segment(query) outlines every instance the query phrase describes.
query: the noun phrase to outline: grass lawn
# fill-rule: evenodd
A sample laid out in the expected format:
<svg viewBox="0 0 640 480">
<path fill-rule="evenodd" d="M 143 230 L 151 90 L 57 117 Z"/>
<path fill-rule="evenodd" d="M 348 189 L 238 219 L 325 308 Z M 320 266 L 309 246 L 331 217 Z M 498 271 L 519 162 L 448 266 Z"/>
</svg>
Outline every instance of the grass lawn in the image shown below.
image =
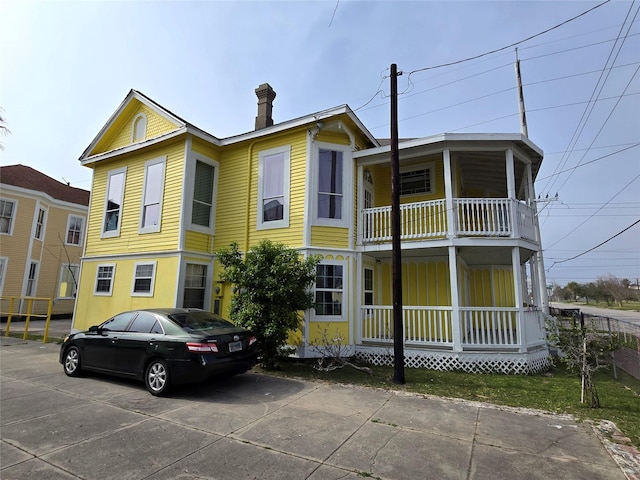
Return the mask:
<svg viewBox="0 0 640 480">
<path fill-rule="evenodd" d="M 371 375 L 347 367 L 329 372 L 322 372 L 314 369 L 311 363 L 285 359 L 281 364 L 281 370 L 273 372 L 256 368 L 262 373 L 281 376 L 359 385 L 433 395 L 443 397 L 458 398 L 486 402 L 499 405 L 537 409 L 557 413 L 573 414 L 577 419 L 606 420 L 614 422 L 635 447 L 640 447 L 640 382 L 618 369 L 618 380 L 613 380 L 611 372 L 601 371 L 597 373 L 595 384 L 600 398 L 601 408 L 596 409 L 580 404 L 581 382 L 578 376 L 570 374 L 562 367 L 556 367 L 544 374 L 532 375 L 472 374 L 460 372 L 444 372 L 422 369 L 405 369 L 405 385 L 396 385 L 391 382 L 393 367 L 372 367 Z"/>
</svg>

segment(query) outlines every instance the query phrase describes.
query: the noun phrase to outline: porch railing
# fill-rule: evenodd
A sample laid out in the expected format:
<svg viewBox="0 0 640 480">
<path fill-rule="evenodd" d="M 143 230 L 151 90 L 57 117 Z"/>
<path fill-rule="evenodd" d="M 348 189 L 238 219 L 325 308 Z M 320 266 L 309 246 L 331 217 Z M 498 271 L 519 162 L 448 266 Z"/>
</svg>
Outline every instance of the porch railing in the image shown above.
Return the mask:
<svg viewBox="0 0 640 480">
<path fill-rule="evenodd" d="M 535 241 L 535 216 L 532 208 L 517 200 L 501 198 L 454 198 L 453 205 L 455 215 L 452 216 L 454 224 L 449 226 L 445 199 L 404 204 L 400 205 L 401 240 L 414 240 L 439 238 L 454 236 L 521 237 Z M 363 209 L 361 217 L 363 229 L 362 233 L 363 243 L 391 242 L 391 206 L 371 208 Z M 514 214 L 517 221 L 513 221 Z"/>
<path fill-rule="evenodd" d="M 405 306 L 403 310 L 403 327 L 406 344 L 426 344 L 442 346 L 453 346 L 453 334 L 451 320 L 451 307 L 417 307 Z M 393 342 L 393 306 L 362 306 L 362 340 L 367 341 L 389 343 Z"/>
<path fill-rule="evenodd" d="M 460 335 L 459 343 L 462 349 L 523 348 L 544 344 L 545 336 L 539 309 L 529 309 L 521 311 L 514 307 L 459 307 Z M 449 306 L 404 306 L 403 311 L 403 328 L 406 345 L 453 348 L 455 339 L 452 318 L 453 309 Z M 393 306 L 362 306 L 361 311 L 361 341 L 385 344 L 393 342 Z"/>
</svg>

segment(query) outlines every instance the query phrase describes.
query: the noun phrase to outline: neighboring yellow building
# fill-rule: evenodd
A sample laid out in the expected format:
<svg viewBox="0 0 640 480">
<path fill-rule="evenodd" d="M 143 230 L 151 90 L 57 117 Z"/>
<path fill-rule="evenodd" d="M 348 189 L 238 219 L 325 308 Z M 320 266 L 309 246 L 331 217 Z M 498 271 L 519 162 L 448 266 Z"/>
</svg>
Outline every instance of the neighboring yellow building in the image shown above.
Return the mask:
<svg viewBox="0 0 640 480">
<path fill-rule="evenodd" d="M 316 345 L 325 330 L 331 339 L 339 332 L 347 352 L 377 363 L 389 363 L 392 343 L 391 198 L 389 148 L 374 138 L 346 104 L 274 125 L 271 115 L 275 93 L 267 83 L 257 88 L 258 112 L 254 131 L 221 140 L 195 127 L 137 91 L 132 90 L 79 159 L 94 171 L 87 238 L 73 328 L 84 329 L 124 310 L 163 306 L 198 307 L 227 315 L 233 286 L 221 282 L 214 252 L 236 241 L 243 251 L 267 238 L 297 249 L 302 256 L 321 254 L 315 289 L 316 307 L 306 312 L 303 328 L 293 337 L 301 357 L 318 356 Z M 480 371 L 493 370 L 524 372 L 539 370 L 546 362 L 547 352 L 541 320 L 546 303 L 540 243 L 535 213 L 533 181 L 542 161 L 542 151 L 521 134 L 445 134 L 400 143 L 401 229 L 405 351 L 408 366 Z"/>
<path fill-rule="evenodd" d="M 0 292 L 2 299 L 0 311 L 9 313 L 10 297 L 16 297 L 12 313 L 27 314 L 27 302 L 24 297 L 49 298 L 53 300 L 52 315 L 69 315 L 73 312 L 83 247 L 90 192 L 64 184 L 30 167 L 22 165 L 0 166 Z M 32 313 L 40 315 L 47 313 L 48 301 L 34 301 Z"/>
</svg>

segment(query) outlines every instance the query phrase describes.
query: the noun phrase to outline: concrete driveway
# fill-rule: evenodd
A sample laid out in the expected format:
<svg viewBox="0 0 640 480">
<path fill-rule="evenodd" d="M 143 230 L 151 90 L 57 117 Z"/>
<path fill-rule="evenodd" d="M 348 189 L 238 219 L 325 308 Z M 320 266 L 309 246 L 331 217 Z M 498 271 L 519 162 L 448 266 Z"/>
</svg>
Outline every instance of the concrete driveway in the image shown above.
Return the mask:
<svg viewBox="0 0 640 480">
<path fill-rule="evenodd" d="M 579 423 L 568 417 L 497 407 L 480 403 L 442 399 L 391 391 L 279 378 L 253 373 L 179 389 L 166 399 L 150 396 L 142 384 L 95 375 L 78 378 L 65 377 L 58 359 L 58 345 L 2 337 L 0 341 L 0 477 L 4 479 L 293 479 L 356 479 L 366 477 L 382 479 L 494 480 L 499 479 L 592 479 L 625 480 L 640 472 L 629 456 L 627 465 L 608 449 L 589 424 Z"/>
</svg>

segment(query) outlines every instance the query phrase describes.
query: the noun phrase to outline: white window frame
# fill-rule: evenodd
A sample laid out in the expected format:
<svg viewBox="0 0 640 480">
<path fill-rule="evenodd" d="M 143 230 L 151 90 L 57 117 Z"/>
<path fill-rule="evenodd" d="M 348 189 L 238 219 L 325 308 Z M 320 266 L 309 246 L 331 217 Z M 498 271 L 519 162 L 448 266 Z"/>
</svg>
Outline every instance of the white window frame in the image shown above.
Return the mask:
<svg viewBox="0 0 640 480">
<path fill-rule="evenodd" d="M 57 296 L 58 299 L 74 299 L 76 298 L 78 282 L 80 270 L 80 266 L 77 264 L 66 264 L 61 266 L 60 278 L 58 283 Z M 69 271 L 69 269 L 74 269 L 74 274 L 76 282 L 72 288 L 71 296 L 62 296 L 60 295 L 62 283 L 65 273 Z"/>
<path fill-rule="evenodd" d="M 188 165 L 187 181 L 186 185 L 188 189 L 188 195 L 186 196 L 189 200 L 185 213 L 190 230 L 213 235 L 215 231 L 216 211 L 217 197 L 218 181 L 220 170 L 218 162 L 199 154 L 195 154 L 191 159 Z M 212 193 L 212 201 L 210 215 L 210 227 L 192 223 L 193 206 L 195 190 L 195 185 L 196 165 L 198 161 L 209 165 L 214 168 L 214 177 Z"/>
<path fill-rule="evenodd" d="M 0 294 L 1 296 L 3 292 L 4 282 L 6 275 L 7 267 L 9 260 L 9 258 L 5 256 L 1 256 L 0 259 Z"/>
<path fill-rule="evenodd" d="M 362 298 L 363 305 L 368 306 L 374 305 L 375 299 L 375 272 L 373 268 L 369 267 L 364 267 L 363 276 L 363 300 Z M 371 272 L 371 289 L 367 289 L 367 283 L 366 279 L 367 275 L 367 272 Z M 370 294 L 372 303 L 368 305 L 366 302 L 367 294 Z"/>
<path fill-rule="evenodd" d="M 146 115 L 144 113 L 140 113 L 134 117 L 132 124 L 131 142 L 135 143 L 143 141 L 146 139 L 147 129 L 148 124 Z M 137 131 L 137 127 L 142 124 L 143 122 L 143 127 L 141 132 L 141 136 L 136 135 Z"/>
<path fill-rule="evenodd" d="M 84 216 L 72 214 L 69 214 L 67 223 L 65 241 L 66 245 L 78 246 L 82 246 L 84 229 L 86 219 Z M 72 219 L 80 219 L 80 229 L 78 233 L 78 243 L 72 243 L 68 241 L 71 227 L 72 223 Z"/>
<path fill-rule="evenodd" d="M 8 202 L 13 204 L 12 212 L 11 216 L 9 220 L 9 226 L 7 232 L 0 232 L 0 235 L 9 235 L 9 236 L 13 235 L 13 230 L 17 213 L 18 204 L 18 200 L 14 199 L 6 198 L 0 198 L 1 201 Z"/>
<path fill-rule="evenodd" d="M 28 271 L 25 286 L 25 297 L 37 297 L 37 290 L 39 273 L 39 269 L 40 265 L 38 261 L 33 261 L 33 260 L 28 263 Z M 34 275 L 31 279 L 31 272 L 34 266 L 36 267 L 33 269 Z"/>
<path fill-rule="evenodd" d="M 159 232 L 161 229 L 162 209 L 164 192 L 166 165 L 167 156 L 162 156 L 147 161 L 145 164 L 145 170 L 142 194 L 141 203 L 140 220 L 138 233 L 142 234 Z M 157 165 L 161 165 L 161 181 L 159 187 L 158 210 L 158 219 L 156 224 L 147 227 L 143 226 L 146 206 L 156 204 L 154 203 L 145 204 L 148 187 L 148 177 L 149 169 Z"/>
<path fill-rule="evenodd" d="M 101 230 L 101 238 L 119 237 L 123 218 L 123 201 L 126 188 L 126 183 L 127 167 L 123 167 L 121 168 L 115 169 L 108 172 L 107 180 L 106 184 L 105 197 Z M 117 228 L 114 230 L 105 231 L 105 226 L 107 218 L 107 214 L 109 199 L 109 191 L 113 177 L 121 174 L 123 175 L 122 192 L 119 200 L 120 204 Z"/>
<path fill-rule="evenodd" d="M 141 261 L 134 264 L 132 285 L 131 288 L 131 296 L 153 297 L 154 293 L 156 275 L 157 265 L 157 261 Z M 150 291 L 143 291 L 135 292 L 135 284 L 137 279 L 150 279 Z M 152 270 L 151 277 L 137 277 L 137 266 L 144 266 L 152 265 Z"/>
<path fill-rule="evenodd" d="M 111 296 L 113 291 L 114 281 L 115 283 L 116 263 L 109 263 L 107 264 L 98 264 L 96 268 L 96 275 L 94 289 L 94 296 Z M 98 286 L 98 282 L 100 279 L 99 275 L 101 267 L 112 267 L 112 274 L 110 280 L 109 291 L 97 291 Z"/>
<path fill-rule="evenodd" d="M 410 165 L 406 166 L 400 168 L 400 174 L 417 171 L 425 170 L 429 170 L 429 191 L 423 192 L 417 192 L 409 193 L 405 194 L 401 193 L 401 197 L 408 197 L 422 195 L 431 195 L 435 193 L 436 188 L 434 175 L 435 171 L 433 161 L 428 163 L 423 163 L 414 165 Z M 401 180 L 400 182 L 400 191 L 401 189 Z"/>
<path fill-rule="evenodd" d="M 41 206 L 39 206 L 37 215 L 35 219 L 36 223 L 34 231 L 34 239 L 41 241 L 44 241 L 47 220 L 48 214 L 48 210 Z M 40 221 L 40 215 L 42 212 L 42 221 Z"/>
<path fill-rule="evenodd" d="M 210 263 L 195 261 L 186 261 L 182 266 L 181 273 L 182 271 L 182 278 L 180 283 L 179 298 L 180 305 L 184 308 L 184 296 L 186 288 L 187 266 L 192 264 L 195 265 L 204 266 L 206 270 L 205 272 L 204 301 L 203 309 L 206 310 L 210 309 L 211 296 L 212 273 L 213 269 Z"/>
<path fill-rule="evenodd" d="M 352 223 L 353 209 L 353 170 L 352 153 L 349 145 L 333 144 L 319 142 L 315 142 L 315 147 L 313 152 L 312 173 L 314 180 L 311 187 L 312 203 L 313 213 L 312 211 L 313 225 L 324 226 L 347 227 Z M 319 203 L 318 199 L 319 195 L 319 157 L 321 149 L 338 151 L 342 152 L 343 169 L 342 174 L 343 185 L 342 186 L 342 204 L 341 219 L 319 217 L 318 212 Z"/>
<path fill-rule="evenodd" d="M 284 146 L 262 151 L 259 152 L 258 177 L 257 225 L 258 230 L 289 227 L 290 193 L 290 178 L 291 156 L 291 145 Z M 283 218 L 278 220 L 266 221 L 263 219 L 264 212 L 263 204 L 264 200 L 265 163 L 269 157 L 284 155 L 282 192 L 283 198 Z"/>
<path fill-rule="evenodd" d="M 317 288 L 317 283 L 314 284 L 314 303 L 316 298 L 316 293 L 319 291 L 327 291 L 342 292 L 342 300 L 341 315 L 325 315 L 317 314 L 315 308 L 312 307 L 312 321 L 333 322 L 346 322 L 348 315 L 347 315 L 349 299 L 347 286 L 348 278 L 347 262 L 338 260 L 328 260 L 319 262 L 318 266 L 323 265 L 342 266 L 342 288 L 340 289 Z"/>
</svg>

